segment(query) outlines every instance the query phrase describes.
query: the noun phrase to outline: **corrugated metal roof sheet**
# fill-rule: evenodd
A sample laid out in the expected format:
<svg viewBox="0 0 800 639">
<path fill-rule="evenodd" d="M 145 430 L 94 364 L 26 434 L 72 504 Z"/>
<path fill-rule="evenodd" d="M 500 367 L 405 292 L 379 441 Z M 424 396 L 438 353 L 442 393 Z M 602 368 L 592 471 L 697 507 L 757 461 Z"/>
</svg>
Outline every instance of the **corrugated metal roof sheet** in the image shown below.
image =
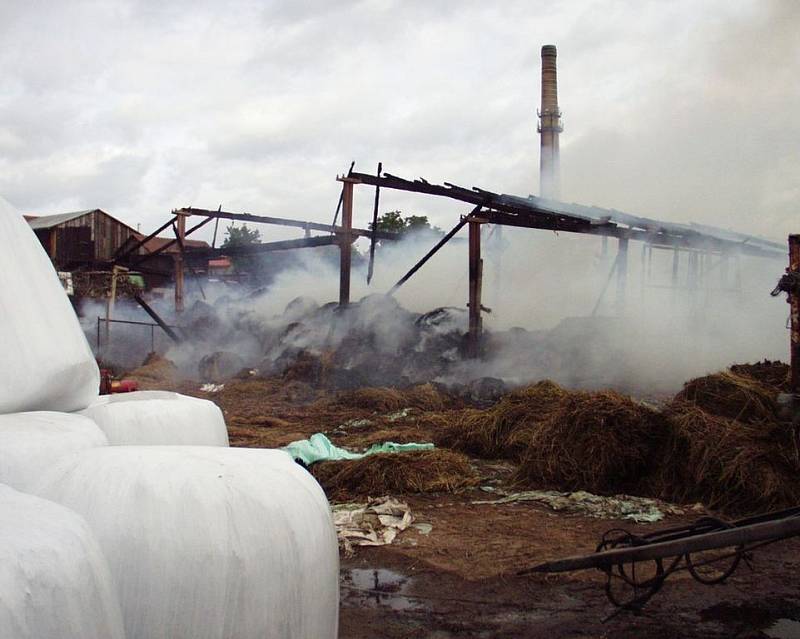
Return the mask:
<svg viewBox="0 0 800 639">
<path fill-rule="evenodd" d="M 50 228 L 86 215 L 98 209 L 91 209 L 93 210 L 88 210 L 65 213 L 54 215 L 36 217 L 28 220 L 30 225 L 34 230 Z"/>
</svg>

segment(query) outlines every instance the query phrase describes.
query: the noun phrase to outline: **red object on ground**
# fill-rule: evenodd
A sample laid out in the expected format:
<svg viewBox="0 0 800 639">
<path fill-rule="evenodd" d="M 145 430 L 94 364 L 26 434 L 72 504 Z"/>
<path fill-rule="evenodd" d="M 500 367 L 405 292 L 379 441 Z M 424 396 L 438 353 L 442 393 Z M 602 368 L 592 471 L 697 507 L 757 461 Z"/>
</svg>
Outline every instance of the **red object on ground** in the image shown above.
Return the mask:
<svg viewBox="0 0 800 639">
<path fill-rule="evenodd" d="M 111 393 L 123 393 L 137 391 L 138 389 L 138 381 L 133 380 L 122 379 L 124 380 L 118 380 L 111 381 L 110 390 Z"/>
<path fill-rule="evenodd" d="M 102 395 L 108 394 L 132 392 L 138 390 L 138 382 L 134 380 L 129 380 L 125 379 L 121 380 L 113 380 L 110 371 L 107 369 L 100 369 L 100 386 L 99 393 Z"/>
</svg>

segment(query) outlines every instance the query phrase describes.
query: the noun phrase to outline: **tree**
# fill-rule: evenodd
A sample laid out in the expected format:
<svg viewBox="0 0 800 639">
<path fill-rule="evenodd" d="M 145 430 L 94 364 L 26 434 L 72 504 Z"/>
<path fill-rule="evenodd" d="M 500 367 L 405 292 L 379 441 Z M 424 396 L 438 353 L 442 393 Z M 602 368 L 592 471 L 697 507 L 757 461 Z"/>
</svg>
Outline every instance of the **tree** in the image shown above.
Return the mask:
<svg viewBox="0 0 800 639">
<path fill-rule="evenodd" d="M 240 227 L 236 227 L 234 223 L 226 228 L 226 237 L 220 248 L 222 249 L 253 245 L 260 243 L 261 239 L 259 229 L 249 229 L 245 223 Z M 255 274 L 260 270 L 257 255 L 231 255 L 231 261 L 233 265 L 235 272 Z"/>
<path fill-rule="evenodd" d="M 377 230 L 399 233 L 418 232 L 422 231 L 427 232 L 432 232 L 442 236 L 443 232 L 437 227 L 432 227 L 429 222 L 427 216 L 423 216 L 411 215 L 407 217 L 403 217 L 401 211 L 397 210 L 384 213 L 377 218 Z M 371 222 L 369 227 L 372 228 Z"/>
<path fill-rule="evenodd" d="M 222 249 L 255 244 L 260 243 L 261 239 L 259 229 L 249 229 L 245 223 L 241 227 L 237 227 L 233 224 L 227 227 L 226 231 L 227 235 L 221 246 Z"/>
</svg>

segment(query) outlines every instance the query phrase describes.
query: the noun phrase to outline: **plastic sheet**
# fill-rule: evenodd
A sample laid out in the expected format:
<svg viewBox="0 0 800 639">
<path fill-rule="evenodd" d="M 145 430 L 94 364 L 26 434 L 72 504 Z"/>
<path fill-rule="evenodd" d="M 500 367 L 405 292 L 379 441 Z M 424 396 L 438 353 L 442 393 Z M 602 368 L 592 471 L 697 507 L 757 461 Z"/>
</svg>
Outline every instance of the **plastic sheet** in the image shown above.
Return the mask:
<svg viewBox="0 0 800 639">
<path fill-rule="evenodd" d="M 61 462 L 38 484 L 37 493 L 71 508 L 86 517 L 108 558 L 118 585 L 128 639 L 241 639 L 294 638 L 335 639 L 338 625 L 338 562 L 337 541 L 327 501 L 317 482 L 283 451 L 210 447 L 110 447 L 87 450 Z"/>
<path fill-rule="evenodd" d="M 0 636 L 4 639 L 124 639 L 122 618 L 116 593 L 107 562 L 87 524 L 81 517 L 59 505 L 0 485 L 0 618 Z"/>
<path fill-rule="evenodd" d="M 360 454 L 334 445 L 324 433 L 316 433 L 307 439 L 294 441 L 281 448 L 296 460 L 302 461 L 306 466 L 322 461 L 349 460 L 356 460 L 371 455 L 381 453 L 394 453 L 435 449 L 434 443 L 406 443 L 402 444 L 393 442 L 376 443 Z"/>
<path fill-rule="evenodd" d="M 130 393 L 100 396 L 87 408 L 79 413 L 95 421 L 106 435 L 111 445 L 184 445 L 229 446 L 227 430 L 222 412 L 217 405 L 210 401 L 165 391 L 139 391 Z"/>
<path fill-rule="evenodd" d="M 55 462 L 66 455 L 82 450 L 108 444 L 107 438 L 93 421 L 84 416 L 57 412 L 28 412 L 0 415 L 0 482 L 18 490 L 27 491 L 32 484 L 39 480 L 43 472 L 50 469 Z"/>
<path fill-rule="evenodd" d="M 28 223 L 0 197 L 0 236 L 3 240 L 3 249 L 0 254 L 0 342 L 3 352 L 3 365 L 0 369 L 0 414 L 33 410 L 75 411 L 86 407 L 99 393 L 99 371 L 72 307 L 52 265 Z"/>
</svg>

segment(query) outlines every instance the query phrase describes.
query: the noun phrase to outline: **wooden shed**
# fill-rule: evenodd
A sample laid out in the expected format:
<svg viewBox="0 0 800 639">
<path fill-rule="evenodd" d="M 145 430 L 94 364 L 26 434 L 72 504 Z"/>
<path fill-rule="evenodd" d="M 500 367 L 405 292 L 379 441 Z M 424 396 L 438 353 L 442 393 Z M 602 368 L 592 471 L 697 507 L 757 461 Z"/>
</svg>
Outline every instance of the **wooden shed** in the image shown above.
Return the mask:
<svg viewBox="0 0 800 639">
<path fill-rule="evenodd" d="M 47 216 L 25 216 L 29 223 L 57 268 L 61 270 L 70 270 L 80 265 L 108 263 L 115 253 L 131 236 L 136 234 L 136 230 L 100 209 L 94 209 Z"/>
</svg>

